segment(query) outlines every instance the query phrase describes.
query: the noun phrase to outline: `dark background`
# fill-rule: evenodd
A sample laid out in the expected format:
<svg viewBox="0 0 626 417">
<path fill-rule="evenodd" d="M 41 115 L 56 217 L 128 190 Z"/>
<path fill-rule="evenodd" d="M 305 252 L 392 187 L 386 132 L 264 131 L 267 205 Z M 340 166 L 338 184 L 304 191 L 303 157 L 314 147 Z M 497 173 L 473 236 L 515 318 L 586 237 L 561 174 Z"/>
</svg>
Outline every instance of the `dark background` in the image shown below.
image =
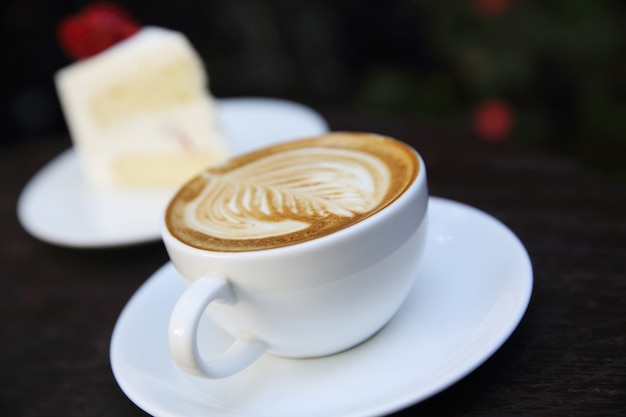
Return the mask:
<svg viewBox="0 0 626 417">
<path fill-rule="evenodd" d="M 211 76 L 211 90 L 219 97 L 249 95 L 282 97 L 303 102 L 319 110 L 333 128 L 383 132 L 403 139 L 417 147 L 427 162 L 431 194 L 471 204 L 507 224 L 526 246 L 533 262 L 534 288 L 530 306 L 517 330 L 485 364 L 445 391 L 396 415 L 401 416 L 611 416 L 626 417 L 626 302 L 626 245 L 625 188 L 611 179 L 624 177 L 626 130 L 625 8 L 623 2 L 588 0 L 413 0 L 409 1 L 185 0 L 123 1 L 138 21 L 184 31 L 204 58 Z M 80 10 L 88 1 L 4 0 L 0 4 L 0 204 L 0 326 L 3 338 L 0 359 L 0 416 L 132 416 L 145 415 L 120 391 L 110 370 L 109 351 L 111 330 L 131 295 L 168 258 L 161 243 L 108 250 L 78 250 L 55 247 L 32 238 L 19 224 L 15 210 L 20 192 L 36 172 L 70 144 L 52 81 L 54 73 L 71 62 L 61 51 L 56 39 L 56 25 L 62 18 Z M 490 142 L 472 127 L 477 107 L 495 97 L 513 115 L 512 129 L 503 144 Z"/>
<path fill-rule="evenodd" d="M 429 126 L 481 135 L 473 129 L 476 109 L 488 99 L 498 98 L 512 117 L 512 129 L 501 139 L 571 158 L 587 166 L 626 181 L 626 170 L 622 161 L 626 153 L 626 9 L 624 2 L 579 0 L 543 1 L 498 0 L 317 0 L 118 0 L 141 24 L 162 26 L 184 32 L 204 59 L 210 75 L 212 92 L 218 97 L 241 96 L 269 96 L 296 100 L 317 108 L 346 108 L 357 112 L 403 118 Z M 3 0 L 0 11 L 2 68 L 0 87 L 0 143 L 5 147 L 28 141 L 38 141 L 67 132 L 53 84 L 53 73 L 72 62 L 61 50 L 56 37 L 57 23 L 64 17 L 79 12 L 90 1 L 38 0 Z"/>
</svg>

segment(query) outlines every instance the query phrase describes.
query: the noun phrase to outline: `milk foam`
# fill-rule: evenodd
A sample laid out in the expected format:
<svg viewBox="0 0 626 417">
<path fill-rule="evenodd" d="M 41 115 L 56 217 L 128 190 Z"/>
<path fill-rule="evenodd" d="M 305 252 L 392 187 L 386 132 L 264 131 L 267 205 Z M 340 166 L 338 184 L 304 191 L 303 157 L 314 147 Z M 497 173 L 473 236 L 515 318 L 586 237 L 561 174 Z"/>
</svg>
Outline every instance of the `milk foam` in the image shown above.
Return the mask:
<svg viewBox="0 0 626 417">
<path fill-rule="evenodd" d="M 232 252 L 270 249 L 300 243 L 330 234 L 355 224 L 381 210 L 398 198 L 413 183 L 420 169 L 417 153 L 408 146 L 396 140 L 382 136 L 360 133 L 330 133 L 317 137 L 282 143 L 230 159 L 222 164 L 212 166 L 183 186 L 169 204 L 166 214 L 166 226 L 173 236 L 186 244 L 202 249 Z"/>
<path fill-rule="evenodd" d="M 390 173 L 385 163 L 369 154 L 358 150 L 333 149 L 312 147 L 292 150 L 270 155 L 226 173 L 204 173 L 207 184 L 202 192 L 185 207 L 184 221 L 190 229 L 219 238 L 232 240 L 255 239 L 284 235 L 306 229 L 314 223 L 332 216 L 353 217 L 373 209 L 382 201 L 390 182 Z"/>
</svg>

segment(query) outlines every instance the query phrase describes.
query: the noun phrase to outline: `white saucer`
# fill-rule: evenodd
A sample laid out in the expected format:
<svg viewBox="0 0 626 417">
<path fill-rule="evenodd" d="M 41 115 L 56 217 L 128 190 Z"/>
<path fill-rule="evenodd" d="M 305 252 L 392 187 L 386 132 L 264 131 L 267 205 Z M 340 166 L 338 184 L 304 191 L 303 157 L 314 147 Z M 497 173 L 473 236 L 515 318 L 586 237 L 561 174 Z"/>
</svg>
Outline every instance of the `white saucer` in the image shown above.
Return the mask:
<svg viewBox="0 0 626 417">
<path fill-rule="evenodd" d="M 401 310 L 385 328 L 369 341 L 344 353 L 324 358 L 304 360 L 283 359 L 267 355 L 238 375 L 222 380 L 205 380 L 190 376 L 178 369 L 169 355 L 167 337 L 168 316 L 184 287 L 170 263 L 166 264 L 144 283 L 121 313 L 112 336 L 110 356 L 112 369 L 117 382 L 129 398 L 145 411 L 155 416 L 338 417 L 372 416 L 391 413 L 420 401 L 448 387 L 471 372 L 495 352 L 513 332 L 526 310 L 532 291 L 532 266 L 524 246 L 508 228 L 487 214 L 463 204 L 438 198 L 430 198 L 429 228 L 424 262 L 418 271 L 416 284 Z M 207 318 L 201 323 L 201 333 L 218 344 L 220 349 L 231 340 Z"/>
<path fill-rule="evenodd" d="M 23 227 L 32 235 L 46 242 L 69 247 L 97 248 L 135 244 L 159 239 L 159 218 L 164 205 L 171 195 L 171 191 L 134 190 L 103 193 L 91 193 L 84 182 L 76 153 L 71 147 L 62 153 L 41 169 L 29 182 L 21 193 L 18 203 L 18 217 Z M 235 153 L 241 153 L 278 142 L 295 138 L 316 135 L 328 131 L 328 126 L 320 115 L 306 106 L 285 100 L 262 98 L 232 98 L 217 100 L 218 115 L 226 136 Z"/>
</svg>

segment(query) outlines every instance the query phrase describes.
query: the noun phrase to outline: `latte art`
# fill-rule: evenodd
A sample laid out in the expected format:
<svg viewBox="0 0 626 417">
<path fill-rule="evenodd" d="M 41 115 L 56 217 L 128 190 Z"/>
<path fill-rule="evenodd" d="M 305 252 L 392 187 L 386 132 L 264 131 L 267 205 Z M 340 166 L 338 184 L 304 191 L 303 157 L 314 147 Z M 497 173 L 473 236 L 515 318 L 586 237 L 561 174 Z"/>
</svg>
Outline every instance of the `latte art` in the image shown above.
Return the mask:
<svg viewBox="0 0 626 417">
<path fill-rule="evenodd" d="M 233 159 L 225 164 L 208 169 L 183 187 L 168 207 L 167 224 L 172 234 L 184 242 L 203 249 L 226 251 L 256 250 L 289 245 L 321 236 L 349 226 L 378 211 L 399 196 L 415 177 L 417 169 L 417 160 L 411 149 L 396 141 L 378 136 L 353 134 L 329 134 L 322 137 L 278 145 Z"/>
<path fill-rule="evenodd" d="M 379 204 L 389 186 L 389 172 L 381 161 L 363 152 L 349 150 L 318 148 L 304 148 L 274 154 L 229 172 L 218 174 L 205 173 L 201 176 L 207 181 L 205 188 L 185 209 L 185 219 L 188 227 L 202 233 L 224 239 L 257 239 L 288 234 L 308 228 L 315 222 L 323 221 L 331 216 L 354 217 L 372 209 Z"/>
</svg>

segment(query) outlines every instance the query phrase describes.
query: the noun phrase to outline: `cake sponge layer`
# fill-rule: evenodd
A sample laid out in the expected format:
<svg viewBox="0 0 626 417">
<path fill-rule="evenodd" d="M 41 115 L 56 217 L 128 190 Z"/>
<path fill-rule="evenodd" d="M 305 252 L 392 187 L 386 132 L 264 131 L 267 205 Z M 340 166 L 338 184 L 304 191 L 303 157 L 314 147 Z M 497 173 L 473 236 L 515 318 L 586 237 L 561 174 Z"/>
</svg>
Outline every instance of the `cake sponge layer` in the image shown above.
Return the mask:
<svg viewBox="0 0 626 417">
<path fill-rule="evenodd" d="M 55 81 L 74 145 L 80 158 L 87 181 L 95 187 L 128 186 L 170 187 L 178 185 L 206 167 L 229 157 L 229 149 L 219 129 L 214 100 L 208 89 L 208 78 L 201 60 L 184 35 L 178 32 L 156 27 L 146 27 L 133 36 L 91 58 L 66 67 L 56 74 Z"/>
</svg>

